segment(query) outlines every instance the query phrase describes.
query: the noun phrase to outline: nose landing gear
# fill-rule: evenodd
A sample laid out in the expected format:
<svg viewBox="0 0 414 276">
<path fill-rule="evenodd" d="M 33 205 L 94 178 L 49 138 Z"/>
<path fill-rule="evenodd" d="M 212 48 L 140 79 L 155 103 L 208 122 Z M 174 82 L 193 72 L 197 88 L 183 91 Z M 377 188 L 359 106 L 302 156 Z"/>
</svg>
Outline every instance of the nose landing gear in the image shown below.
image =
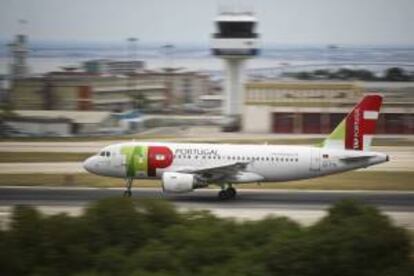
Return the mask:
<svg viewBox="0 0 414 276">
<path fill-rule="evenodd" d="M 131 188 L 132 186 L 133 178 L 127 178 L 126 181 L 126 190 L 123 195 L 125 197 L 131 197 L 132 193 Z"/>
</svg>

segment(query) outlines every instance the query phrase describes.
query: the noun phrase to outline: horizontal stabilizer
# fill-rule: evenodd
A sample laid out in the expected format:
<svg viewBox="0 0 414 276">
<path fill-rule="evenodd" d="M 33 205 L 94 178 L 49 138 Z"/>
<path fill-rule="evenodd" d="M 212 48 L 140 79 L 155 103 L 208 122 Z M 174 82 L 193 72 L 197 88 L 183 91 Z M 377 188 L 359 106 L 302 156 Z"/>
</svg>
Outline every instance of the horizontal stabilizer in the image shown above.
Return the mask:
<svg viewBox="0 0 414 276">
<path fill-rule="evenodd" d="M 347 162 L 356 162 L 369 159 L 370 158 L 375 157 L 375 155 L 365 155 L 361 156 L 347 156 L 339 158 L 341 160 Z"/>
</svg>

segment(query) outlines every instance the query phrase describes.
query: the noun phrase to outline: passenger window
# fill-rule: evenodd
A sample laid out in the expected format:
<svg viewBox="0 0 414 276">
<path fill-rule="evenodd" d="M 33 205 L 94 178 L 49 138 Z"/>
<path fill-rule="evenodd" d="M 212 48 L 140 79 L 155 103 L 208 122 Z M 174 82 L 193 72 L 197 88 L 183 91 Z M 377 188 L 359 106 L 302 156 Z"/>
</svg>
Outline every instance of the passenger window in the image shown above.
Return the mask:
<svg viewBox="0 0 414 276">
<path fill-rule="evenodd" d="M 100 151 L 100 156 L 105 156 L 105 152 L 103 150 L 101 153 Z"/>
<path fill-rule="evenodd" d="M 106 157 L 109 157 L 110 156 L 110 152 L 108 150 L 106 153 Z"/>
</svg>

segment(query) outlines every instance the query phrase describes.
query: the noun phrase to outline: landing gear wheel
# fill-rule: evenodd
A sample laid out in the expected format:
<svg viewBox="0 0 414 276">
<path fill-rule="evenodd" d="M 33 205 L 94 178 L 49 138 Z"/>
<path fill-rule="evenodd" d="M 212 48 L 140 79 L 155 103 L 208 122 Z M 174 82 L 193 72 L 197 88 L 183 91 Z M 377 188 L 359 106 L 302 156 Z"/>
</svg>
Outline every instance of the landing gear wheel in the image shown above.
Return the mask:
<svg viewBox="0 0 414 276">
<path fill-rule="evenodd" d="M 226 189 L 226 193 L 228 194 L 229 198 L 235 198 L 235 197 L 237 193 L 236 189 L 232 187 L 230 187 Z"/>
<path fill-rule="evenodd" d="M 219 199 L 224 200 L 229 199 L 229 195 L 226 190 L 221 190 L 218 194 Z"/>
<path fill-rule="evenodd" d="M 231 199 L 235 198 L 235 197 L 237 193 L 236 189 L 231 186 L 231 184 L 230 184 L 226 187 L 228 188 L 224 188 L 227 186 L 222 186 L 222 189 L 218 194 L 219 199 L 224 200 Z"/>
<path fill-rule="evenodd" d="M 127 178 L 126 181 L 126 190 L 123 195 L 125 197 L 131 197 L 132 193 L 131 190 L 133 179 L 134 178 Z"/>
</svg>

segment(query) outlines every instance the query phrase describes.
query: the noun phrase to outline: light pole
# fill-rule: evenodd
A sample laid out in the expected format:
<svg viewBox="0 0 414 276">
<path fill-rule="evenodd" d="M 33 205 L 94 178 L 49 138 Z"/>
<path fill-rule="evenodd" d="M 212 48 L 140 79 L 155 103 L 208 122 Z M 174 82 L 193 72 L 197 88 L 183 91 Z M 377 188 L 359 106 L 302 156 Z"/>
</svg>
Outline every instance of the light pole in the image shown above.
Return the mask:
<svg viewBox="0 0 414 276">
<path fill-rule="evenodd" d="M 166 71 L 171 70 L 173 70 L 172 66 L 172 58 L 175 47 L 173 44 L 166 44 L 162 46 L 161 49 L 164 54 L 165 58 L 165 69 Z"/>
<path fill-rule="evenodd" d="M 138 38 L 134 37 L 131 37 L 127 38 L 128 47 L 127 48 L 128 55 L 128 59 L 132 61 L 137 59 L 137 48 L 138 50 L 137 44 L 139 40 Z"/>
<path fill-rule="evenodd" d="M 172 83 L 172 76 L 173 72 L 172 63 L 172 56 L 174 49 L 174 45 L 172 44 L 166 44 L 161 47 L 161 49 L 165 56 L 165 65 L 164 72 L 165 76 L 164 81 L 166 88 L 166 99 L 165 106 L 169 108 L 172 103 L 172 88 L 173 90 Z"/>
</svg>

